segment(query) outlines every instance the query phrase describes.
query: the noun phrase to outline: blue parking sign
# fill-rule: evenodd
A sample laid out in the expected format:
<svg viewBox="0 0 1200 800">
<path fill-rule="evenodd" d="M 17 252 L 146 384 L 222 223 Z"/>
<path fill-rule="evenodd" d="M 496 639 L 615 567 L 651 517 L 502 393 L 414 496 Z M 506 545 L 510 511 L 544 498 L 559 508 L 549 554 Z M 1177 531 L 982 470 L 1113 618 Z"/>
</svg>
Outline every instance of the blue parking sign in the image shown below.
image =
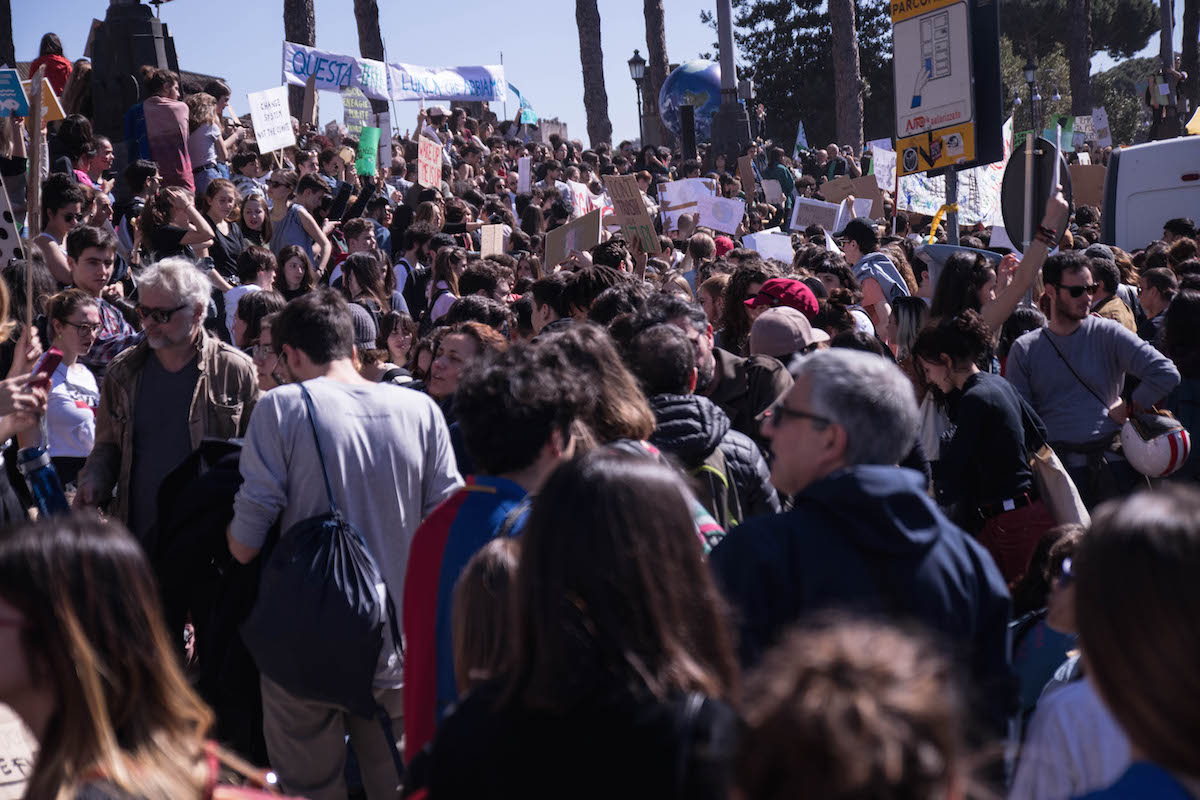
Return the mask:
<svg viewBox="0 0 1200 800">
<path fill-rule="evenodd" d="M 0 117 L 14 116 L 23 117 L 29 117 L 29 104 L 18 73 L 13 69 L 2 69 L 0 73 Z"/>
</svg>

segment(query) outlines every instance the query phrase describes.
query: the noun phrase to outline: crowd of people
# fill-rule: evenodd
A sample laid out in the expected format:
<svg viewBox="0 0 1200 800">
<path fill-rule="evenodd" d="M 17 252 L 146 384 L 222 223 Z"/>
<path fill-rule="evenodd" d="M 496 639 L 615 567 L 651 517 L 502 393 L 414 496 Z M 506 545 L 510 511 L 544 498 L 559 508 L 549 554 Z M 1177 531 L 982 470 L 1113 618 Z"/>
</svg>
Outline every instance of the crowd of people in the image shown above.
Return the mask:
<svg viewBox="0 0 1200 800">
<path fill-rule="evenodd" d="M 39 741 L 28 798 L 204 798 L 248 763 L 268 766 L 286 793 L 311 798 L 430 796 L 826 797 L 1200 798 L 1199 630 L 1200 464 L 1183 456 L 1164 480 L 1139 472 L 1121 450 L 1124 423 L 1168 410 L 1188 429 L 1200 423 L 1200 265 L 1195 222 L 1182 213 L 1135 253 L 1102 242 L 1097 208 L 1071 207 L 1057 190 L 1025 253 L 992 252 L 988 227 L 966 228 L 948 261 L 926 258 L 921 242 L 945 239 L 944 228 L 885 199 L 885 217 L 790 232 L 795 257 L 785 263 L 744 246 L 743 235 L 787 224 L 787 206 L 744 191 L 724 156 L 685 158 L 665 147 L 532 140 L 530 127 L 431 105 L 376 175 L 358 175 L 344 130 L 297 127 L 299 145 L 268 159 L 243 122 L 223 116 L 231 89 L 218 81 L 181 99 L 178 75 L 148 69 L 141 102 L 126 114 L 129 157 L 115 185 L 112 142 L 92 131 L 86 59 L 70 64 L 51 33 L 41 47 L 69 115 L 48 129 L 46 175 L 29 174 L 24 125 L 0 119 L 0 171 L 22 217 L 24 180 L 41 181 L 40 233 L 27 257 L 5 264 L 0 289 L 0 437 L 8 441 L 0 486 L 0 693 Z M 355 575 L 374 575 L 361 603 L 380 608 L 357 683 L 299 692 L 279 659 L 315 674 L 355 658 L 326 617 L 308 619 L 306 646 L 260 658 L 274 644 L 247 621 L 267 607 L 311 608 L 277 589 L 314 524 L 339 554 L 313 595 L 340 594 Z M 551 264 L 545 234 L 576 216 L 567 179 L 601 194 L 609 175 L 634 175 L 660 231 L 655 255 L 611 228 L 596 245 Z M 833 146 L 796 160 L 761 140 L 746 148 L 759 174 L 809 197 L 835 176 L 863 171 L 852 149 Z M 704 174 L 747 210 L 733 235 L 698 227 L 695 215 L 659 216 L 659 185 Z M 44 447 L 73 511 L 41 517 L 15 457 Z M 1052 449 L 1083 513 L 1068 519 L 1053 502 L 1038 465 Z M 445 145 L 440 186 L 416 182 L 418 138 Z M 483 253 L 482 226 L 502 225 L 502 252 Z M 51 376 L 30 373 L 48 348 L 62 356 Z M 519 160 L 528 156 L 536 179 L 519 187 Z M 373 715 L 338 698 L 370 697 Z"/>
</svg>

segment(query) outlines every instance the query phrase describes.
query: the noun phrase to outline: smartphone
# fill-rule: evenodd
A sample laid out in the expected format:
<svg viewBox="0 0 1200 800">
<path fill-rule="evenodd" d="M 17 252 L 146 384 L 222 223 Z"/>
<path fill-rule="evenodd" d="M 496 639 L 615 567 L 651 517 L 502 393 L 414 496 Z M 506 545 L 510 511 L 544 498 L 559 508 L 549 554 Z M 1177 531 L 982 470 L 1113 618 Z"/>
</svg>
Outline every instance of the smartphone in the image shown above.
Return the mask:
<svg viewBox="0 0 1200 800">
<path fill-rule="evenodd" d="M 44 352 L 40 357 L 35 366 L 29 380 L 26 385 L 31 385 L 41 378 L 50 379 L 61 362 L 63 358 L 63 353 L 57 348 L 52 347 Z"/>
</svg>

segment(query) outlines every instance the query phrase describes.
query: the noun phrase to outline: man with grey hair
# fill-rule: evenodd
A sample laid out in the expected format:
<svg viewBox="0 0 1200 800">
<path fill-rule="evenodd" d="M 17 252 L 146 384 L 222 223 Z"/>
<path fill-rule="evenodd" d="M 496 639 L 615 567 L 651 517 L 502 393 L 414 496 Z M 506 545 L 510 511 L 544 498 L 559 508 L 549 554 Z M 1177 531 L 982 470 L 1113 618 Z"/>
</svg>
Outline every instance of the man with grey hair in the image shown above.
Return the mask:
<svg viewBox="0 0 1200 800">
<path fill-rule="evenodd" d="M 81 472 L 75 502 L 77 506 L 109 506 L 109 513 L 123 522 L 145 546 L 158 517 L 157 494 L 162 482 L 206 437 L 231 438 L 243 436 L 259 392 L 253 362 L 248 356 L 206 333 L 202 324 L 212 285 L 190 260 L 170 257 L 148 267 L 139 281 L 136 310 L 141 318 L 146 339 L 112 359 L 107 369 L 96 414 L 95 446 Z"/>
<path fill-rule="evenodd" d="M 1007 634 L 1010 602 L 1006 584 L 988 552 L 947 519 L 928 495 L 922 474 L 897 466 L 917 438 L 918 414 L 911 383 L 893 363 L 871 353 L 836 348 L 807 355 L 794 369 L 795 386 L 769 410 L 763 430 L 774 456 L 770 478 L 780 493 L 794 498 L 790 512 L 753 518 L 732 530 L 710 555 L 710 562 L 740 625 L 740 653 L 744 666 L 753 666 L 790 626 L 816 611 L 832 609 L 879 615 L 898 621 L 916 621 L 942 634 L 973 679 L 973 688 L 986 698 L 988 721 L 999 729 L 1014 703 Z"/>
</svg>

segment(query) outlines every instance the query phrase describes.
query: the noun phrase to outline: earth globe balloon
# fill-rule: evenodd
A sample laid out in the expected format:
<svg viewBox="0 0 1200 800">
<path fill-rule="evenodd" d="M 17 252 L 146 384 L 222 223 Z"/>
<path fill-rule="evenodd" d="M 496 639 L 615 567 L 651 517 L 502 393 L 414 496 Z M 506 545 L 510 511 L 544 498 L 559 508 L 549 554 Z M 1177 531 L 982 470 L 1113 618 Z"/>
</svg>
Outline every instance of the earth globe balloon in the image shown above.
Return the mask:
<svg viewBox="0 0 1200 800">
<path fill-rule="evenodd" d="M 680 106 L 693 105 L 697 142 L 710 140 L 712 117 L 721 104 L 721 80 L 719 63 L 698 59 L 683 63 L 668 75 L 661 88 L 659 95 L 659 113 L 667 128 L 677 136 L 681 135 Z"/>
</svg>

